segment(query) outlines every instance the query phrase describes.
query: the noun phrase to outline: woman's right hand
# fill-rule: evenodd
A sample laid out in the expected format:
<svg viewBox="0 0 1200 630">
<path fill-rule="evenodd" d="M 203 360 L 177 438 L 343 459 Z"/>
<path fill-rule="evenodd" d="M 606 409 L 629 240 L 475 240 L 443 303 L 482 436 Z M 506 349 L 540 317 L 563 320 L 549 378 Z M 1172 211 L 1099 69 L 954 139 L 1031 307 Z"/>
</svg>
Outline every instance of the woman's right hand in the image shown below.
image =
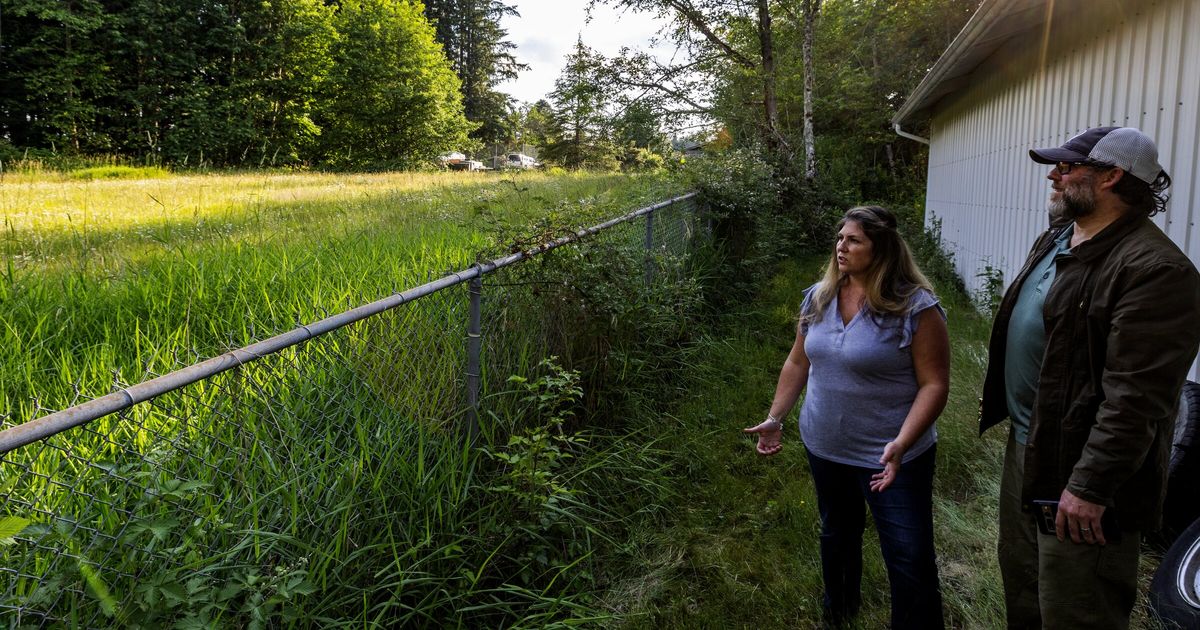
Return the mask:
<svg viewBox="0 0 1200 630">
<path fill-rule="evenodd" d="M 753 427 L 746 428 L 742 431 L 745 433 L 758 435 L 758 442 L 756 448 L 757 452 L 763 456 L 772 456 L 782 450 L 782 423 L 776 420 L 768 419 Z"/>
</svg>

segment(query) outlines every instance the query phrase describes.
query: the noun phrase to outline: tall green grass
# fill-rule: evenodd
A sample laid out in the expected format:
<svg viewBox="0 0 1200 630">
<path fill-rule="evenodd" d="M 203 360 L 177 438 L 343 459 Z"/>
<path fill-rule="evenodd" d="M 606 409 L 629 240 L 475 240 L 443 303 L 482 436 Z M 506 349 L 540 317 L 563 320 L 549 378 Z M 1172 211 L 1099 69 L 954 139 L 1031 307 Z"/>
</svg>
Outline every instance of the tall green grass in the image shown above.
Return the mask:
<svg viewBox="0 0 1200 630">
<path fill-rule="evenodd" d="M 142 179 L 165 178 L 169 176 L 169 171 L 159 167 L 106 166 L 98 166 L 78 169 L 69 172 L 68 176 L 74 179 L 83 180 L 106 179 Z"/>
<path fill-rule="evenodd" d="M 566 250 L 485 280 L 485 401 L 478 447 L 464 437 L 462 395 L 464 292 L 437 294 L 3 457 L 2 516 L 29 522 L 18 538 L 0 547 L 0 563 L 26 576 L 0 584 L 0 608 L 11 625 L 39 625 L 45 612 L 57 623 L 148 627 L 246 625 L 507 625 L 548 627 L 612 619 L 594 600 L 606 559 L 619 555 L 633 514 L 653 514 L 660 489 L 643 487 L 662 459 L 654 437 L 624 441 L 614 428 L 575 433 L 598 404 L 583 393 L 612 400 L 612 382 L 630 384 L 661 366 L 632 350 L 648 340 L 668 348 L 686 326 L 673 315 L 695 298 L 686 273 L 657 255 L 660 283 L 645 285 L 642 228 L 633 225 L 600 238 L 601 247 Z M 397 289 L 504 244 L 488 233 L 519 234 L 530 224 L 554 234 L 665 196 L 663 180 L 596 176 L 534 177 L 517 180 L 438 180 L 447 187 L 367 197 L 236 208 L 220 203 L 188 220 L 163 220 L 157 249 L 141 237 L 157 224 L 144 216 L 104 216 L 105 238 L 89 242 L 86 231 L 52 240 L 10 219 L 11 279 L 3 306 L 15 315 L 9 337 L 25 341 L 26 363 L 10 355 L 28 391 L 70 399 L 76 386 L 107 383 L 113 369 L 162 372 L 214 348 L 238 344 Z M 601 379 L 538 363 L 552 351 Z M 89 267 L 89 246 L 107 256 Z M 623 482 L 610 479 L 614 468 L 630 474 Z M 504 385 L 509 373 L 526 380 Z"/>
<path fill-rule="evenodd" d="M 0 247 L 0 415 L 19 423 L 43 408 L 61 408 L 74 400 L 77 388 L 84 396 L 108 392 L 115 371 L 125 383 L 177 364 L 176 358 L 215 354 L 426 281 L 433 275 L 470 265 L 479 253 L 500 254 L 492 237 L 503 228 L 516 235 L 541 220 L 580 226 L 667 196 L 671 186 L 660 178 L 578 174 L 553 177 L 535 174 L 495 177 L 472 174 L 402 174 L 362 175 L 284 174 L 195 175 L 139 180 L 81 181 L 65 176 L 9 176 L 0 187 L 0 211 L 4 228 Z"/>
</svg>

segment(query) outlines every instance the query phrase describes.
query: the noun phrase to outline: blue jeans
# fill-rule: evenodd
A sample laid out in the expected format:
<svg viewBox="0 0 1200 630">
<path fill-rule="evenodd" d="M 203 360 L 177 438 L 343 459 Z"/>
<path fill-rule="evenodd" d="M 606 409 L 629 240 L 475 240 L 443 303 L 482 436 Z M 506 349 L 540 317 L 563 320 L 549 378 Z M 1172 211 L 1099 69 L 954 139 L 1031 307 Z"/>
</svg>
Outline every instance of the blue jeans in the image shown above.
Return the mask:
<svg viewBox="0 0 1200 630">
<path fill-rule="evenodd" d="M 880 494 L 869 490 L 870 477 L 881 470 L 835 463 L 809 453 L 808 458 L 816 491 L 821 522 L 820 549 L 825 590 L 824 606 L 827 619 L 836 625 L 856 615 L 861 601 L 862 541 L 865 524 L 864 500 L 871 510 L 888 574 L 891 594 L 891 627 L 896 630 L 907 629 L 936 630 L 944 627 L 941 594 L 935 555 L 932 516 L 932 493 L 936 445 L 911 461 L 902 465 L 892 485 Z"/>
</svg>

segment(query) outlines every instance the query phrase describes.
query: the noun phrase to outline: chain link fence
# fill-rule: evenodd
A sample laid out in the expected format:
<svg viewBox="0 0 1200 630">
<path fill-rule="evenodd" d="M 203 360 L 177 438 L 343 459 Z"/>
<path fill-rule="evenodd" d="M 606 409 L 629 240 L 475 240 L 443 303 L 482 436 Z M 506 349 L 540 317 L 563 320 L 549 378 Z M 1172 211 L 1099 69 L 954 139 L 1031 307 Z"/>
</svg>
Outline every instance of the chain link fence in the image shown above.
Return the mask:
<svg viewBox="0 0 1200 630">
<path fill-rule="evenodd" d="M 5 422 L 0 443 L 0 618 L 9 627 L 143 625 L 325 623 L 311 611 L 359 611 L 382 624 L 420 609 L 412 599 L 436 571 L 428 566 L 459 554 L 477 533 L 462 531 L 460 543 L 418 553 L 437 532 L 463 527 L 450 514 L 475 500 L 465 494 L 472 474 L 469 435 L 498 432 L 507 380 L 512 374 L 528 374 L 543 357 L 559 353 L 570 364 L 595 351 L 578 331 L 608 315 L 594 311 L 607 301 L 636 302 L 651 295 L 624 295 L 597 279 L 562 272 L 564 259 L 587 260 L 590 275 L 635 274 L 646 287 L 684 281 L 688 254 L 706 234 L 689 194 L 456 273 L 364 306 L 174 371 L 28 422 Z M 479 587 L 479 576 L 461 575 L 453 588 Z M 426 588 L 449 598 L 447 585 Z"/>
</svg>

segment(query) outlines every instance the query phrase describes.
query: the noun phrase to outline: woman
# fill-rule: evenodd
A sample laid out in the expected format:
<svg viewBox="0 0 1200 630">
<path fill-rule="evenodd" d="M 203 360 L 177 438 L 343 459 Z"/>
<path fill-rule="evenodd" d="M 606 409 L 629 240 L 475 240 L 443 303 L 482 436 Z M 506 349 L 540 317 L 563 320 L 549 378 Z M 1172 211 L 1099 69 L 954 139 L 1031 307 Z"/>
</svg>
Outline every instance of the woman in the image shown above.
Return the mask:
<svg viewBox="0 0 1200 630">
<path fill-rule="evenodd" d="M 782 422 L 807 386 L 799 423 L 816 490 L 821 522 L 820 544 L 825 591 L 824 608 L 827 621 L 837 626 L 857 614 L 860 602 L 862 536 L 865 524 L 864 498 L 872 513 L 890 579 L 892 628 L 942 629 L 942 607 L 933 541 L 932 494 L 936 440 L 934 422 L 946 404 L 949 382 L 949 345 L 944 313 L 896 228 L 895 215 L 882 207 L 866 206 L 849 209 L 839 224 L 836 245 L 821 282 L 806 290 L 795 343 L 782 369 L 767 420 L 744 431 L 758 435 L 757 451 L 766 457 L 781 451 Z"/>
</svg>

